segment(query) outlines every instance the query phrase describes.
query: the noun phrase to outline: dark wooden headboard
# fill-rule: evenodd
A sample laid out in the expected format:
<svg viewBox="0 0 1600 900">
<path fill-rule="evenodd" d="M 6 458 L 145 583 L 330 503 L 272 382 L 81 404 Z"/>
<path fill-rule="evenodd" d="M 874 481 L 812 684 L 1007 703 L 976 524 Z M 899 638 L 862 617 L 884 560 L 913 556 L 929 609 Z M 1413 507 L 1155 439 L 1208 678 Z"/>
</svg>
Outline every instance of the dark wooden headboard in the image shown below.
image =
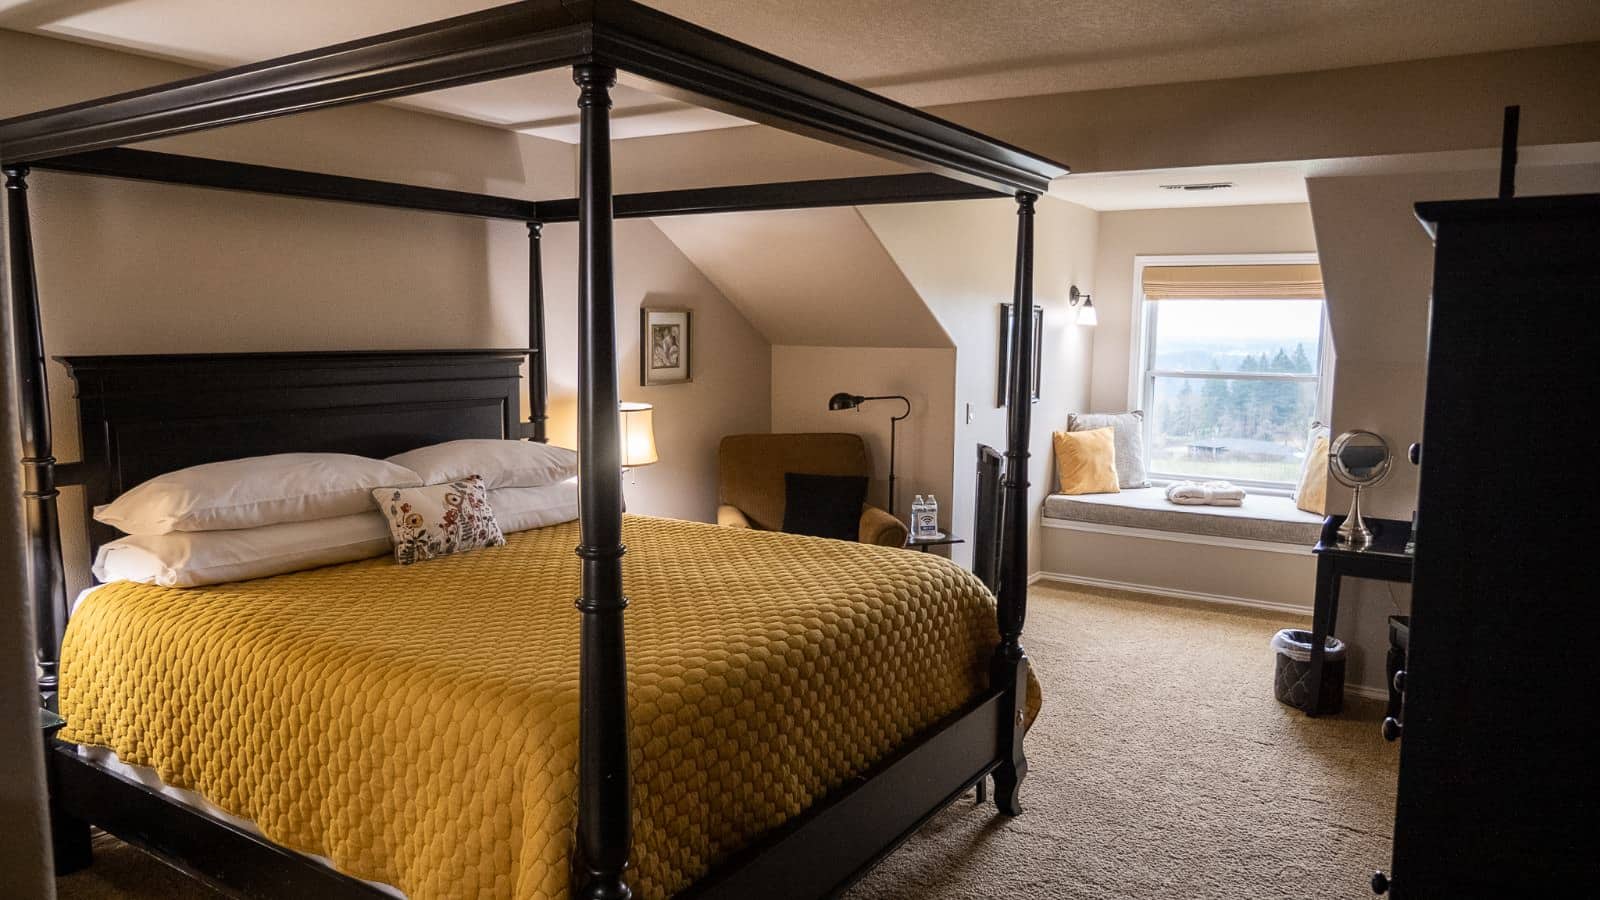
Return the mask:
<svg viewBox="0 0 1600 900">
<path fill-rule="evenodd" d="M 448 350 L 58 357 L 76 383 L 83 461 L 72 469 L 91 510 L 155 475 L 206 462 L 283 452 L 340 452 L 380 458 L 439 441 L 469 437 L 522 438 L 520 369 L 528 350 Z M 91 553 L 118 533 L 86 516 Z"/>
</svg>

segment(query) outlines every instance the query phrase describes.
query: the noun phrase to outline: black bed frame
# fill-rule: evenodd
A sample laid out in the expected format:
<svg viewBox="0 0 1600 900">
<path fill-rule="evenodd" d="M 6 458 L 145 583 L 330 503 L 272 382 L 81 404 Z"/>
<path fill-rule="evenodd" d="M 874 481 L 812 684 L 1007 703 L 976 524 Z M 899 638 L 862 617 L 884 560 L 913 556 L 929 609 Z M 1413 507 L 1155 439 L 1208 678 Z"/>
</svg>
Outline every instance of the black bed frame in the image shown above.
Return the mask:
<svg viewBox="0 0 1600 900">
<path fill-rule="evenodd" d="M 82 485 L 91 504 L 158 472 L 217 458 L 300 448 L 380 454 L 438 439 L 476 435 L 545 439 L 546 378 L 540 239 L 544 223 L 576 221 L 579 229 L 579 392 L 581 627 L 578 811 L 572 856 L 572 896 L 600 900 L 631 897 L 627 874 L 632 845 L 621 536 L 621 494 L 612 221 L 619 217 L 1014 196 L 1019 214 L 1014 303 L 1032 306 L 1034 202 L 1065 167 L 626 0 L 530 0 L 388 34 L 0 122 L 0 168 L 5 175 L 8 277 L 31 596 L 36 617 L 40 702 L 53 706 L 67 605 L 57 506 L 59 485 Z M 530 234 L 529 350 L 65 358 L 79 390 L 84 460 L 59 465 L 53 457 L 44 346 L 26 192 L 31 168 L 525 222 Z M 703 879 L 686 895 L 707 898 L 824 896 L 850 883 L 964 791 L 992 776 L 999 810 L 1019 814 L 1028 662 L 1020 641 L 1026 610 L 1030 406 L 1026 379 L 1012 378 L 1002 502 L 990 490 L 979 506 L 999 521 L 988 540 L 1000 559 L 979 550 L 980 568 L 997 587 L 1000 640 L 992 658 L 990 685 L 975 701 Z M 530 201 L 127 149 L 122 145 L 243 122 L 511 76 L 559 66 L 571 66 L 581 115 L 579 192 L 574 200 Z M 612 195 L 608 95 L 619 69 L 638 75 L 663 94 L 912 165 L 918 174 Z M 237 896 L 372 896 L 372 888 L 128 782 L 58 743 L 47 758 L 58 872 L 87 863 L 87 825 L 102 827 Z M 1011 340 L 1020 372 L 1031 366 L 1033 316 L 1015 316 Z M 531 419 L 518 422 L 517 369 L 530 351 Z M 92 546 L 110 536 L 91 524 Z M 992 457 L 979 473 L 999 472 Z"/>
</svg>

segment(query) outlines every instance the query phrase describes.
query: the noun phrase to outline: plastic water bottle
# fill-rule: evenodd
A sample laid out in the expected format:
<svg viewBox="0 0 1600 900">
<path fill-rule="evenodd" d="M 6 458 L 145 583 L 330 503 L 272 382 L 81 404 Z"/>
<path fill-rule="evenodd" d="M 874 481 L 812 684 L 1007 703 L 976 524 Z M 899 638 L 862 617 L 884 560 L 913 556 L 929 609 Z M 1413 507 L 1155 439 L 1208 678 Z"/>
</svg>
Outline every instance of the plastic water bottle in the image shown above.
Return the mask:
<svg viewBox="0 0 1600 900">
<path fill-rule="evenodd" d="M 919 494 L 914 497 L 911 507 L 910 530 L 910 537 L 915 540 L 921 537 L 919 529 L 923 511 L 926 504 L 924 496 Z"/>
<path fill-rule="evenodd" d="M 919 539 L 927 540 L 935 539 L 939 536 L 938 523 L 938 504 L 934 495 L 929 494 L 916 513 L 916 533 Z"/>
</svg>

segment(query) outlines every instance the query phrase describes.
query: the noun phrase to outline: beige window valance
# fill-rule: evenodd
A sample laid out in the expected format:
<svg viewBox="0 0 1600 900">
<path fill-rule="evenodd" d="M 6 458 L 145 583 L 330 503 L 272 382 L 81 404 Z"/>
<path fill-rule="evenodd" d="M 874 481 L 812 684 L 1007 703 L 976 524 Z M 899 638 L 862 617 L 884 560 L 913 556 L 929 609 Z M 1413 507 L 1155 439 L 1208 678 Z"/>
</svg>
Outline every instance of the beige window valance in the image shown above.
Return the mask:
<svg viewBox="0 0 1600 900">
<path fill-rule="evenodd" d="M 1143 271 L 1143 294 L 1150 300 L 1194 299 L 1323 299 L 1324 293 L 1320 266 L 1316 264 L 1267 264 L 1263 265 L 1202 266 L 1148 266 Z"/>
</svg>

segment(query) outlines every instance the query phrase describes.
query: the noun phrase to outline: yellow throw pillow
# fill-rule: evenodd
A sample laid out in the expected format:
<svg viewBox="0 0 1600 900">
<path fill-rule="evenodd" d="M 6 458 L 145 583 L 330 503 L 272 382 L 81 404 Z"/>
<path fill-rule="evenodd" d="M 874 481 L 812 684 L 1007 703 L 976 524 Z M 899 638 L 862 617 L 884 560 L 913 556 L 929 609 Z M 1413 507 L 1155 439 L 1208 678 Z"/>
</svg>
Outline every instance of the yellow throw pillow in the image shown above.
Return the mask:
<svg viewBox="0 0 1600 900">
<path fill-rule="evenodd" d="M 1114 428 L 1106 427 L 1087 431 L 1053 433 L 1059 488 L 1062 494 L 1120 493 L 1118 474 L 1115 465 Z"/>
<path fill-rule="evenodd" d="M 1295 498 L 1297 507 L 1304 511 L 1319 515 L 1325 515 L 1328 468 L 1329 440 L 1327 433 L 1320 433 L 1314 438 L 1307 452 Z"/>
</svg>

